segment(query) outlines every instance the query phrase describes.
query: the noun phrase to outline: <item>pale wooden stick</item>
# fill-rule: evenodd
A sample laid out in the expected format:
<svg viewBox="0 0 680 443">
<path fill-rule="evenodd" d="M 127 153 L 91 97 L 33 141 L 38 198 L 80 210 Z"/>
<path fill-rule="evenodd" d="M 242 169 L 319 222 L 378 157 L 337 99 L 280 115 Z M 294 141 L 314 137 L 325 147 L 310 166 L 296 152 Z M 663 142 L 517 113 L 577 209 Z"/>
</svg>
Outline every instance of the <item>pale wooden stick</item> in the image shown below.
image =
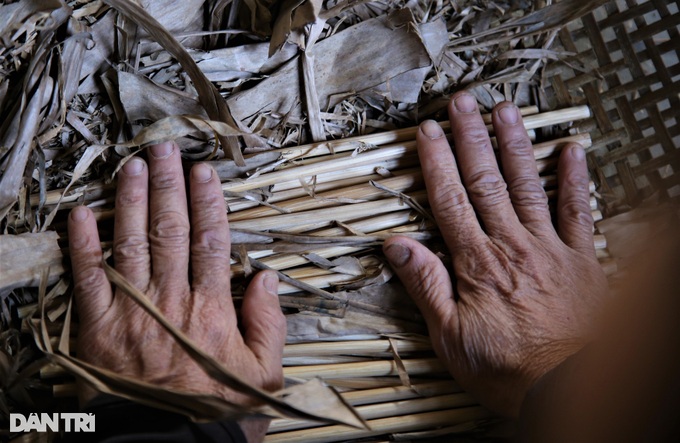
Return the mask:
<svg viewBox="0 0 680 443">
<path fill-rule="evenodd" d="M 535 144 L 533 145 L 534 151 L 534 155 L 537 160 L 552 157 L 561 151 L 562 147 L 569 143 L 578 143 L 585 149 L 586 149 L 592 146 L 592 140 L 589 133 L 583 133 L 570 136 L 551 141 Z"/>
<path fill-rule="evenodd" d="M 374 376 L 397 376 L 399 373 L 398 367 L 394 361 L 383 360 L 385 361 L 364 362 L 333 365 L 317 365 L 290 367 L 284 368 L 284 377 L 299 378 L 303 379 L 317 377 L 322 378 L 328 378 L 341 377 L 346 378 Z M 446 369 L 439 359 L 432 358 L 426 359 L 406 359 L 402 360 L 405 368 L 409 375 L 413 375 L 437 373 L 444 373 Z"/>
<path fill-rule="evenodd" d="M 427 397 L 458 393 L 462 391 L 459 385 L 453 379 L 430 382 L 420 382 L 412 384 L 412 386 L 400 386 L 384 387 L 349 391 L 341 394 L 344 400 L 354 406 L 395 401 L 423 397 Z"/>
<path fill-rule="evenodd" d="M 289 214 L 283 214 L 250 220 L 235 221 L 229 224 L 233 229 L 262 230 L 284 230 L 288 232 L 297 233 L 323 227 L 334 221 L 347 221 L 366 217 L 377 214 L 384 214 L 403 210 L 407 207 L 400 198 L 387 198 L 387 199 L 321 209 Z M 411 193 L 410 197 L 422 204 L 427 200 L 425 191 Z"/>
<path fill-rule="evenodd" d="M 285 346 L 283 356 L 288 357 L 317 356 L 328 355 L 370 355 L 378 353 L 387 353 L 391 352 L 391 345 L 389 340 L 361 340 L 339 341 L 323 341 L 307 343 L 291 344 Z M 418 340 L 396 339 L 391 342 L 396 344 L 398 353 L 402 353 L 428 351 L 432 349 L 430 341 Z"/>
<path fill-rule="evenodd" d="M 375 168 L 369 165 L 362 173 L 358 175 L 331 181 L 325 181 L 324 177 L 320 176 L 316 176 L 316 182 L 313 187 L 315 191 L 319 193 L 366 183 L 370 180 L 379 180 L 386 177 L 373 172 Z M 296 187 L 292 187 L 288 189 L 270 192 L 267 202 L 271 204 L 294 199 L 309 195 L 307 191 L 300 185 L 299 179 Z M 261 202 L 246 199 L 243 197 L 225 197 L 230 214 L 256 207 L 261 206 Z M 393 171 L 393 175 L 400 175 L 401 171 Z M 279 189 L 275 184 L 272 188 Z M 351 170 L 348 174 L 352 175 Z"/>
<path fill-rule="evenodd" d="M 296 147 L 282 148 L 279 150 L 282 154 L 282 158 L 291 159 L 327 155 L 341 152 L 354 151 L 358 147 L 364 145 L 382 146 L 415 139 L 418 128 L 418 126 L 373 134 L 357 136 L 338 140 L 319 142 Z M 539 110 L 534 106 L 519 109 L 523 116 L 537 114 Z M 486 124 L 491 123 L 491 114 L 483 114 L 482 116 Z M 449 121 L 445 121 L 440 123 L 443 128 L 450 129 Z M 245 158 L 256 156 L 258 154 L 253 154 Z"/>
<path fill-rule="evenodd" d="M 268 435 L 264 438 L 266 443 L 296 443 L 300 442 L 311 443 L 328 443 L 369 437 L 388 433 L 405 432 L 432 428 L 488 418 L 493 416 L 489 411 L 481 407 L 466 407 L 440 411 L 378 419 L 368 421 L 370 431 L 352 429 L 345 426 L 330 426 Z"/>
<path fill-rule="evenodd" d="M 368 200 L 373 200 L 377 198 L 386 196 L 385 192 L 376 187 L 369 184 L 368 180 L 362 184 L 320 193 L 314 198 L 308 195 L 303 197 L 282 202 L 276 206 L 291 212 L 299 212 L 312 209 L 318 209 L 329 206 L 348 205 L 337 199 Z M 405 192 L 412 189 L 416 186 L 422 188 L 422 174 L 418 171 L 413 171 L 390 178 L 377 180 L 377 183 L 399 192 Z M 266 207 L 257 208 L 230 214 L 229 219 L 231 224 L 239 220 L 254 219 L 261 217 L 281 214 L 277 210 Z"/>
<path fill-rule="evenodd" d="M 472 396 L 466 393 L 458 393 L 426 398 L 409 399 L 392 402 L 380 403 L 356 407 L 356 410 L 363 419 L 368 420 L 434 411 L 477 405 L 478 403 Z M 321 424 L 302 420 L 291 420 L 284 419 L 272 421 L 267 434 L 271 434 L 288 431 L 318 427 L 322 426 Z"/>
</svg>

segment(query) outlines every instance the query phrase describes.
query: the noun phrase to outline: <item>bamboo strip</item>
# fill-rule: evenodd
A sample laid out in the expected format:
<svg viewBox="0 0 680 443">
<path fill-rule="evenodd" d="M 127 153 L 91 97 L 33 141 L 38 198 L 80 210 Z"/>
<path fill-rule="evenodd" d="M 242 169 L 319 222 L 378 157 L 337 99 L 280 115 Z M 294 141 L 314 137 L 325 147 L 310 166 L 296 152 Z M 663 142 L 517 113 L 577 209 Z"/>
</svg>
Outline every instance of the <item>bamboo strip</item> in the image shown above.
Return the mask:
<svg viewBox="0 0 680 443">
<path fill-rule="evenodd" d="M 352 429 L 339 425 L 273 434 L 265 437 L 265 443 L 296 443 L 300 442 L 311 443 L 329 443 L 373 436 L 389 433 L 414 431 L 415 430 L 427 429 L 493 417 L 489 411 L 481 407 L 468 407 L 447 410 L 377 419 L 367 421 L 371 431 Z"/>
<path fill-rule="evenodd" d="M 403 400 L 356 407 L 356 410 L 363 419 L 369 420 L 434 411 L 477 405 L 478 403 L 472 396 L 466 393 L 458 393 L 439 396 Z M 319 427 L 323 424 L 302 420 L 281 419 L 272 421 L 267 434 L 274 434 L 289 431 Z"/>
<path fill-rule="evenodd" d="M 351 169 L 347 171 L 347 175 L 341 175 L 339 180 L 335 172 L 331 178 L 329 175 L 321 175 L 315 176 L 315 183 L 312 187 L 314 191 L 320 193 L 366 183 L 370 180 L 380 180 L 386 177 L 374 172 L 375 168 L 372 164 L 365 167 L 361 167 L 361 172 L 357 173 Z M 279 190 L 283 188 L 275 184 L 268 194 L 267 203 L 273 204 L 306 196 L 309 196 L 307 190 L 303 188 L 298 179 L 297 183 L 287 182 L 292 185 L 289 189 Z M 239 196 L 233 197 L 225 197 L 229 213 L 235 213 L 255 207 L 261 206 L 261 202 L 247 199 Z M 402 174 L 402 170 L 392 170 L 396 166 L 396 162 L 392 162 L 395 164 L 389 165 L 385 169 L 390 171 L 395 176 Z M 329 181 L 330 178 L 334 179 Z"/>
<path fill-rule="evenodd" d="M 297 233 L 327 226 L 330 222 L 341 221 L 346 221 L 363 218 L 377 213 L 384 214 L 403 210 L 407 207 L 400 198 L 389 198 L 381 200 L 354 204 L 289 214 L 282 214 L 274 216 L 262 217 L 257 219 L 232 222 L 230 226 L 235 229 L 260 230 L 284 230 L 288 232 Z M 410 197 L 422 204 L 427 200 L 425 191 L 413 192 Z"/>
<path fill-rule="evenodd" d="M 350 153 L 343 153 L 332 156 L 331 160 L 327 160 L 316 163 L 281 170 L 268 173 L 249 179 L 225 183 L 221 186 L 224 192 L 242 192 L 263 187 L 290 180 L 296 180 L 300 177 L 308 177 L 334 171 L 341 171 L 355 166 L 366 165 L 401 157 L 415 150 L 415 141 L 410 141 L 400 144 L 365 152 L 355 156 Z"/>
<path fill-rule="evenodd" d="M 318 377 L 323 379 L 337 377 L 349 378 L 358 377 L 366 377 L 397 376 L 399 373 L 398 367 L 394 361 L 385 360 L 381 361 L 352 363 L 333 365 L 317 365 L 290 367 L 284 368 L 284 376 L 292 378 L 309 378 Z M 425 358 L 423 359 L 406 359 L 402 361 L 406 370 L 409 375 L 440 373 L 447 372 L 441 361 L 435 358 Z"/>
<path fill-rule="evenodd" d="M 561 138 L 556 140 L 535 144 L 533 145 L 534 151 L 534 157 L 538 160 L 548 158 L 554 156 L 560 152 L 563 146 L 569 143 L 579 143 L 585 150 L 592 146 L 592 140 L 589 133 L 583 133 Z"/>
<path fill-rule="evenodd" d="M 323 356 L 321 357 L 297 357 L 285 358 L 282 360 L 283 366 L 298 366 L 324 364 L 338 364 L 358 362 L 369 361 L 375 359 L 372 357 L 344 356 Z M 313 312 L 319 312 L 318 310 Z"/>
<path fill-rule="evenodd" d="M 391 342 L 388 340 L 383 339 L 381 340 L 363 340 L 341 341 L 329 341 L 305 343 L 291 344 L 285 346 L 283 356 L 288 357 L 318 356 L 329 355 L 368 355 L 379 353 L 391 352 Z M 392 341 L 396 346 L 399 353 L 428 351 L 432 349 L 430 341 L 420 340 L 396 339 Z"/>
<path fill-rule="evenodd" d="M 419 127 L 416 126 L 397 130 L 373 134 L 359 136 L 338 140 L 321 142 L 289 148 L 280 148 L 282 158 L 293 159 L 304 157 L 322 156 L 342 152 L 353 151 L 360 146 L 380 146 L 398 143 L 409 140 L 415 139 L 418 128 Z M 533 115 L 537 114 L 537 107 L 527 107 L 520 110 L 523 116 Z M 486 114 L 482 116 L 487 124 L 491 122 L 491 114 Z M 446 130 L 450 129 L 449 121 L 439 123 Z M 254 154 L 246 157 L 251 157 L 258 154 Z"/>
<path fill-rule="evenodd" d="M 400 386 L 386 387 L 349 391 L 341 394 L 344 400 L 354 406 L 403 400 L 422 397 L 428 397 L 458 393 L 462 391 L 459 385 L 453 379 L 430 382 L 416 383 L 411 386 Z"/>
<path fill-rule="evenodd" d="M 338 199 L 364 200 L 373 200 L 386 195 L 384 191 L 369 184 L 367 179 L 363 184 L 356 185 L 317 194 L 316 198 L 307 196 L 282 202 L 276 206 L 291 212 L 298 212 L 342 204 Z M 412 170 L 406 173 L 391 178 L 376 180 L 377 183 L 399 192 L 407 192 L 417 186 L 422 186 L 422 173 L 416 170 Z M 247 210 L 231 214 L 229 218 L 232 225 L 235 221 L 254 219 L 267 216 L 281 214 L 277 210 L 266 207 L 260 207 L 255 209 Z"/>
<path fill-rule="evenodd" d="M 309 177 L 320 174 L 336 171 L 341 171 L 354 166 L 366 165 L 376 162 L 402 157 L 408 153 L 415 152 L 416 146 L 415 140 L 408 140 L 400 144 L 388 145 L 356 155 L 342 151 L 331 156 L 329 160 L 325 159 L 314 163 L 284 169 L 263 174 L 259 176 L 243 180 L 224 183 L 222 190 L 232 192 L 242 192 L 292 180 L 296 180 L 300 177 Z M 538 151 L 540 155 L 545 155 L 556 150 L 567 141 L 572 140 L 570 136 L 566 141 L 562 139 L 541 144 Z M 573 136 L 587 144 L 587 138 L 583 136 Z"/>
</svg>

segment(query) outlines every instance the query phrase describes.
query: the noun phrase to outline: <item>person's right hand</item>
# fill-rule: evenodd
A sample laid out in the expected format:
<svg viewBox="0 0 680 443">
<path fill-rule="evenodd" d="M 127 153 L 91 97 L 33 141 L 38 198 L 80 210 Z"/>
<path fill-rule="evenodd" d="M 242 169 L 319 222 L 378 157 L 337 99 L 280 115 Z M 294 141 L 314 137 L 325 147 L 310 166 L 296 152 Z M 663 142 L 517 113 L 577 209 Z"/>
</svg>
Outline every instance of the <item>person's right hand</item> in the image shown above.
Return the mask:
<svg viewBox="0 0 680 443">
<path fill-rule="evenodd" d="M 589 181 L 583 148 L 574 144 L 564 147 L 558 167 L 558 231 L 553 228 L 546 195 L 540 182 L 531 144 L 517 108 L 512 103 L 500 103 L 493 111 L 493 124 L 498 141 L 504 175 L 500 172 L 485 125 L 479 113 L 476 100 L 465 92 L 454 96 L 448 108 L 455 148 L 453 153 L 439 125 L 431 121 L 423 122 L 417 135 L 418 151 L 433 213 L 453 259 L 453 277 L 433 253 L 416 241 L 403 237 L 393 237 L 385 242 L 384 250 L 393 267 L 424 315 L 435 350 L 462 387 L 474 394 L 482 404 L 504 415 L 516 416 L 528 389 L 544 374 L 581 348 L 587 339 L 595 310 L 607 288 L 605 276 L 596 258 L 593 243 L 593 223 L 589 202 Z"/>
</svg>

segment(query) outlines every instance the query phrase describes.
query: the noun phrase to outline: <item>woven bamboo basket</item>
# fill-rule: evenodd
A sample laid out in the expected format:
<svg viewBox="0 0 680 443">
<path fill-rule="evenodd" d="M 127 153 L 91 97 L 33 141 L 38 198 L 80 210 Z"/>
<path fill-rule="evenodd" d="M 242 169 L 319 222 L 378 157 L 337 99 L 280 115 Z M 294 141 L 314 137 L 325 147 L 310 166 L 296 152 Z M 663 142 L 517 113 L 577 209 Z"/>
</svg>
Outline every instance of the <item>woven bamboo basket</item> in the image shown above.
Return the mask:
<svg viewBox="0 0 680 443">
<path fill-rule="evenodd" d="M 640 202 L 657 192 L 662 199 L 678 200 L 680 196 L 680 73 L 680 18 L 677 1 L 652 0 L 648 1 L 612 1 L 571 23 L 559 33 L 559 42 L 565 50 L 575 54 L 563 63 L 553 63 L 545 70 L 545 96 L 550 105 L 559 107 L 568 104 L 588 104 L 594 116 L 577 124 L 578 130 L 592 133 L 593 145 L 589 151 L 591 172 L 599 186 L 605 216 L 611 216 L 637 206 Z"/>
</svg>

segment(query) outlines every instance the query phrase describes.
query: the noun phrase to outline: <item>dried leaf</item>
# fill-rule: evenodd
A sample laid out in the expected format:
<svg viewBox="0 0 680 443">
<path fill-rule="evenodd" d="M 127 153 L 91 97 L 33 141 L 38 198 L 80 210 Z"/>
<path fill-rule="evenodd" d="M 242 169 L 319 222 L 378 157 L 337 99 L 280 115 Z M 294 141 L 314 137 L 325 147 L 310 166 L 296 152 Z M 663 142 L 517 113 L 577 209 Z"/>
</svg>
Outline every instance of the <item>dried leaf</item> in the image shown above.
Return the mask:
<svg viewBox="0 0 680 443">
<path fill-rule="evenodd" d="M 147 120 L 156 121 L 168 116 L 189 114 L 207 118 L 204 110 L 198 101 L 194 98 L 178 92 L 169 88 L 160 86 L 140 75 L 117 71 L 120 99 L 129 121 Z"/>
<path fill-rule="evenodd" d="M 43 270 L 49 270 L 47 281 L 52 284 L 64 271 L 62 263 L 63 257 L 57 241 L 59 237 L 57 233 L 53 231 L 41 233 L 30 233 L 18 235 L 0 235 L 0 293 L 19 287 L 37 287 L 40 283 Z"/>
<path fill-rule="evenodd" d="M 221 96 L 215 87 L 205 76 L 188 53 L 176 39 L 166 29 L 144 10 L 137 5 L 128 0 L 104 0 L 105 2 L 118 10 L 147 31 L 152 37 L 177 59 L 192 80 L 197 91 L 199 100 L 210 118 L 232 127 L 234 132 L 243 133 L 238 128 Z M 237 141 L 232 137 L 221 136 L 219 141 L 226 147 L 231 158 L 235 160 L 238 165 L 244 165 L 244 159 Z"/>
<path fill-rule="evenodd" d="M 315 83 L 320 109 L 326 109 L 337 104 L 337 95 L 367 90 L 382 84 L 396 76 L 412 70 L 431 66 L 431 61 L 419 36 L 408 26 L 409 22 L 397 22 L 384 18 L 377 18 L 360 23 L 319 42 L 315 43 L 311 51 L 315 58 Z M 300 100 L 300 88 L 299 67 L 297 60 L 292 60 L 270 77 L 264 80 L 254 87 L 230 98 L 228 102 L 235 118 L 245 121 L 260 113 L 270 113 L 284 115 L 293 108 L 293 115 L 300 115 L 300 108 L 295 106 Z M 271 117 L 267 124 L 271 126 L 277 123 L 277 119 Z M 372 41 L 371 46 L 363 43 L 367 41 Z M 372 69 L 365 69 L 369 62 Z"/>
</svg>

